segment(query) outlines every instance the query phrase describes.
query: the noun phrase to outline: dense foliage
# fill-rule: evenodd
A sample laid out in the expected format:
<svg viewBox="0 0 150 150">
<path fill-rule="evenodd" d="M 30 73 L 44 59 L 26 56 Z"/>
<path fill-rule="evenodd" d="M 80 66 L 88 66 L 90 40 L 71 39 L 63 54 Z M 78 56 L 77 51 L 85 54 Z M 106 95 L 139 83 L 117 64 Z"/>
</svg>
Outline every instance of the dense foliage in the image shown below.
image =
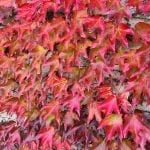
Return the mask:
<svg viewBox="0 0 150 150">
<path fill-rule="evenodd" d="M 0 102 L 0 111 L 5 111 L 9 114 L 16 114 L 16 120 L 3 123 L 0 124 L 0 150 L 11 150 L 17 149 L 22 150 L 71 150 L 79 149 L 109 150 L 140 150 L 148 149 L 150 138 L 150 132 L 149 123 L 142 110 L 138 110 L 136 106 L 144 104 L 150 105 L 150 23 L 138 22 L 135 26 L 131 26 L 128 22 L 133 17 L 138 14 L 147 15 L 150 11 L 150 0 L 127 0 L 126 2 L 118 0 L 15 0 L 0 0 Z M 131 11 L 133 7 L 135 12 Z"/>
</svg>

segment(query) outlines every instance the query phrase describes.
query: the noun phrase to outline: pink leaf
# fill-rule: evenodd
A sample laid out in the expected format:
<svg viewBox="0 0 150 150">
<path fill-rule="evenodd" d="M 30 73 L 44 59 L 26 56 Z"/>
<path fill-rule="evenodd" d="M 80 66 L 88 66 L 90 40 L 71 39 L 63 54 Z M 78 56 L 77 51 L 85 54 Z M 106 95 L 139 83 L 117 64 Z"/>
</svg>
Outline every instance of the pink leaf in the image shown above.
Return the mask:
<svg viewBox="0 0 150 150">
<path fill-rule="evenodd" d="M 126 115 L 125 119 L 126 121 L 124 126 L 124 130 L 123 131 L 124 137 L 126 137 L 128 133 L 131 133 L 133 137 L 133 139 L 138 145 L 138 142 L 143 150 L 144 148 L 145 143 L 146 145 L 146 141 L 150 141 L 150 129 L 143 124 L 139 119 L 139 118 L 140 117 L 135 114 L 128 116 Z"/>
<path fill-rule="evenodd" d="M 101 121 L 99 128 L 104 128 L 106 133 L 106 140 L 111 140 L 114 135 L 117 135 L 114 133 L 118 133 L 119 138 L 121 139 L 123 138 L 122 127 L 123 123 L 122 116 L 118 114 L 111 114 L 107 116 Z"/>
<path fill-rule="evenodd" d="M 100 109 L 98 109 L 98 105 L 97 102 L 92 102 L 89 104 L 88 111 L 89 109 L 88 120 L 87 119 L 88 123 L 95 117 L 95 118 L 99 123 L 102 119 L 101 116 Z"/>
</svg>

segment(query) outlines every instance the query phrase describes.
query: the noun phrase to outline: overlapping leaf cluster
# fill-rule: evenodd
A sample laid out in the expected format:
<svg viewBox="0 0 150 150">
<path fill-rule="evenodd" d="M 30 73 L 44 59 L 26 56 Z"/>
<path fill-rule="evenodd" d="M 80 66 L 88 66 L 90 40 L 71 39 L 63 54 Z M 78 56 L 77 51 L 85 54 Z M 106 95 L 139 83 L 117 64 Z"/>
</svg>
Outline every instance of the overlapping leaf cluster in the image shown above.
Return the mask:
<svg viewBox="0 0 150 150">
<path fill-rule="evenodd" d="M 137 13 L 141 13 L 148 14 L 150 10 L 150 4 L 148 0 L 144 2 L 141 0 L 129 0 L 125 3 L 119 0 L 33 0 L 29 1 L 25 0 L 5 0 L 0 2 L 0 23 L 1 23 L 0 36 L 0 110 L 8 113 L 17 115 L 16 121 L 11 121 L 0 125 L 0 149 L 5 149 L 36 150 L 40 149 L 44 150 L 57 149 L 55 150 L 86 149 L 104 150 L 107 149 L 119 149 L 123 150 L 132 149 L 145 149 L 150 141 L 150 131 L 147 120 L 143 116 L 142 112 L 136 110 L 137 105 L 144 103 L 150 104 L 150 24 L 142 22 L 137 23 L 134 28 L 128 24 L 128 20 L 132 18 L 130 8 L 135 7 Z"/>
</svg>

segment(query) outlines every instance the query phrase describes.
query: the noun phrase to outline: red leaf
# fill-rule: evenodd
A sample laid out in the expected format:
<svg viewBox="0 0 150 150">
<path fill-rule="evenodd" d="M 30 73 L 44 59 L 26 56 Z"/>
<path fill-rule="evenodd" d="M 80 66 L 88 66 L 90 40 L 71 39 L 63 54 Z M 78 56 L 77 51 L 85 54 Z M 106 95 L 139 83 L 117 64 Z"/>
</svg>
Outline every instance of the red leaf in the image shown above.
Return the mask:
<svg viewBox="0 0 150 150">
<path fill-rule="evenodd" d="M 108 74 L 107 75 L 111 73 L 111 68 L 107 66 L 104 62 L 99 60 L 99 61 L 91 63 L 92 69 L 95 73 L 96 80 L 97 80 L 99 86 L 101 84 L 104 78 L 104 74 Z"/>
<path fill-rule="evenodd" d="M 50 148 L 51 150 L 53 143 L 53 137 L 55 133 L 55 131 L 53 127 L 49 127 L 48 129 L 44 128 L 43 127 L 37 135 L 36 138 L 38 141 L 39 139 L 42 145 L 43 145 L 43 149 L 45 149 Z"/>
<path fill-rule="evenodd" d="M 120 113 L 118 104 L 117 99 L 117 97 L 111 92 L 111 88 L 106 86 L 103 86 L 99 88 L 99 93 L 98 93 L 100 98 L 104 98 L 104 99 L 103 101 L 98 103 L 98 109 L 102 111 L 103 113 L 107 115 L 112 113 L 112 112 L 120 114 L 118 113 Z"/>
<path fill-rule="evenodd" d="M 112 112 L 120 114 L 119 108 L 117 102 L 116 96 L 110 96 L 108 99 L 104 100 L 103 101 L 98 103 L 98 107 L 103 113 L 103 110 L 106 115 L 113 113 Z"/>
<path fill-rule="evenodd" d="M 150 42 L 150 24 L 142 22 L 138 22 L 135 26 L 135 29 L 139 37 L 143 39 L 143 41 L 148 42 Z"/>
<path fill-rule="evenodd" d="M 139 5 L 141 2 L 141 0 L 128 0 L 127 2 L 129 6 L 132 6 L 137 8 L 137 11 L 139 9 Z"/>
<path fill-rule="evenodd" d="M 112 37 L 111 40 L 115 41 L 113 40 L 117 40 L 120 41 L 124 46 L 128 47 L 128 43 L 126 37 L 126 35 L 133 35 L 134 33 L 132 29 L 127 26 L 127 25 L 122 23 L 121 25 L 120 23 L 115 31 L 115 33 L 112 33 Z"/>
<path fill-rule="evenodd" d="M 107 86 L 100 86 L 98 89 L 98 95 L 102 98 L 107 99 L 111 96 L 113 96 L 113 94 L 111 90 L 111 87 Z"/>
<path fill-rule="evenodd" d="M 140 5 L 139 6 L 140 12 L 141 10 L 144 14 L 148 14 L 150 11 L 150 1 L 149 0 L 147 1 L 144 3 L 143 3 Z"/>
<path fill-rule="evenodd" d="M 70 112 L 74 111 L 75 110 L 78 114 L 80 117 L 80 103 L 83 98 L 82 96 L 76 95 L 73 97 L 71 95 L 65 99 L 63 105 L 68 107 Z"/>
<path fill-rule="evenodd" d="M 60 105 L 58 100 L 50 100 L 50 102 L 41 109 L 41 115 L 40 115 L 42 120 L 41 121 L 41 122 L 46 121 L 46 125 L 48 125 L 54 118 L 59 124 L 60 120 L 59 113 Z"/>
<path fill-rule="evenodd" d="M 60 78 L 54 75 L 53 76 L 48 78 L 47 81 L 47 85 L 50 87 L 51 91 L 55 96 L 55 98 L 62 97 L 62 95 L 60 94 L 64 93 L 65 95 L 66 92 L 67 86 L 68 88 L 67 84 L 67 80 L 64 78 Z"/>
<path fill-rule="evenodd" d="M 95 116 L 95 119 L 99 122 L 102 120 L 100 110 L 98 107 L 98 103 L 96 102 L 91 102 L 89 105 L 88 109 L 89 111 L 87 122 L 89 123 Z"/>
<path fill-rule="evenodd" d="M 125 96 L 125 91 L 124 94 L 120 95 L 117 95 L 117 99 L 119 104 L 121 108 L 121 110 L 122 110 L 127 113 L 128 112 L 132 109 L 132 106 L 127 99 L 129 97 Z"/>
<path fill-rule="evenodd" d="M 99 128 L 104 128 L 106 133 L 106 140 L 111 140 L 114 135 L 117 135 L 114 133 L 118 132 L 117 133 L 121 141 L 122 137 L 123 139 L 122 127 L 123 123 L 122 116 L 118 114 L 111 114 L 107 116 L 101 121 Z"/>
<path fill-rule="evenodd" d="M 135 114 L 128 116 L 126 115 L 125 119 L 126 121 L 124 127 L 123 134 L 124 132 L 124 137 L 126 137 L 128 133 L 131 133 L 133 137 L 133 140 L 138 144 L 140 144 L 141 148 L 144 150 L 144 147 L 146 143 L 146 141 L 150 141 L 150 129 L 147 127 L 141 122 L 139 117 Z"/>
</svg>

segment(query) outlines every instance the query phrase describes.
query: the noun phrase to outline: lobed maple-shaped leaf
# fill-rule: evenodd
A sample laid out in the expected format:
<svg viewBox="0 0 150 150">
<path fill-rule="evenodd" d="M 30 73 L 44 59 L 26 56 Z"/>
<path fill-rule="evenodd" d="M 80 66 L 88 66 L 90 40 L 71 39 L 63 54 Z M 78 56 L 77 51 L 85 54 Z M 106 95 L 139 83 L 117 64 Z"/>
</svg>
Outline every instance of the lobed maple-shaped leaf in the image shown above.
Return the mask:
<svg viewBox="0 0 150 150">
<path fill-rule="evenodd" d="M 106 99 L 112 96 L 113 96 L 113 94 L 111 90 L 111 87 L 107 86 L 101 86 L 99 87 L 98 88 L 98 96 L 104 99 Z"/>
<path fill-rule="evenodd" d="M 124 52 L 121 50 L 120 49 L 120 53 L 116 54 L 112 60 L 118 63 L 120 67 L 124 74 L 127 74 L 125 75 L 132 78 L 134 77 L 138 77 L 142 72 L 147 70 L 148 65 L 148 61 L 149 49 L 146 45 L 142 45 L 140 48 L 136 49 L 132 49 L 128 52 Z M 147 53 L 147 55 L 144 54 Z"/>
<path fill-rule="evenodd" d="M 132 29 L 130 28 L 125 24 L 121 23 L 121 25 L 120 23 L 116 29 L 115 30 L 113 34 L 112 32 L 112 38 L 111 39 L 112 41 L 117 40 L 121 42 L 124 46 L 128 47 L 128 42 L 126 38 L 127 35 L 133 35 L 134 33 Z"/>
<path fill-rule="evenodd" d="M 96 121 L 100 122 L 102 119 L 100 109 L 98 107 L 98 103 L 96 102 L 91 102 L 88 107 L 89 112 L 88 113 L 88 117 L 87 122 L 89 123 L 95 116 Z"/>
<path fill-rule="evenodd" d="M 48 59 L 44 64 L 44 66 L 49 66 L 50 67 L 50 71 L 48 73 L 48 78 L 50 78 L 46 80 L 48 81 L 52 76 L 53 74 L 54 76 L 55 72 L 59 71 L 57 70 L 62 70 L 62 66 L 63 67 L 61 63 L 60 64 L 59 56 L 58 55 L 54 55 Z"/>
<path fill-rule="evenodd" d="M 108 141 L 112 139 L 112 137 L 116 135 L 116 132 L 120 140 L 123 138 L 123 120 L 121 115 L 119 114 L 111 114 L 107 116 L 100 122 L 99 128 L 104 128 L 106 133 L 105 139 Z"/>
<path fill-rule="evenodd" d="M 53 51 L 54 49 L 54 45 L 55 43 L 64 42 L 66 40 L 68 40 L 69 42 L 68 36 L 71 36 L 68 34 L 64 34 L 65 32 L 68 28 L 66 30 L 66 23 L 63 19 L 58 17 L 58 18 L 53 19 L 51 22 L 47 22 L 42 26 L 39 27 L 39 33 L 36 34 L 38 34 L 37 41 L 43 44 L 44 47 L 48 47 L 49 49 Z M 57 31 L 57 35 L 56 33 Z"/>
<path fill-rule="evenodd" d="M 80 102 L 82 101 L 83 97 L 79 95 L 74 95 L 74 97 L 71 96 L 73 95 L 70 95 L 66 98 L 65 99 L 63 103 L 63 106 L 67 106 L 70 112 L 76 111 L 80 117 Z"/>
<path fill-rule="evenodd" d="M 28 1 L 28 2 L 23 4 L 17 9 L 18 13 L 16 17 L 16 19 L 18 19 L 22 21 L 24 21 L 26 19 L 28 21 L 32 21 L 32 20 L 44 22 L 46 17 L 45 17 L 47 12 L 45 12 L 49 9 L 47 8 L 51 8 L 54 12 L 56 8 L 56 4 L 50 1 L 40 0 L 31 0 L 33 1 Z"/>
<path fill-rule="evenodd" d="M 7 114 L 16 114 L 17 116 L 18 121 L 22 122 L 21 121 L 21 120 L 25 120 L 26 118 L 25 112 L 27 111 L 27 106 L 24 99 L 20 98 L 19 100 L 17 97 L 14 97 L 7 100 L 6 98 L 5 102 L 7 102 L 6 105 L 3 101 L 4 105 L 3 103 L 3 110 L 5 110 L 9 113 Z"/>
<path fill-rule="evenodd" d="M 129 132 L 130 133 L 131 133 L 132 136 L 134 141 L 142 147 L 140 148 L 144 150 L 145 149 L 144 147 L 146 143 L 146 141 L 150 141 L 150 129 L 143 124 L 140 120 L 139 116 L 135 114 L 131 115 L 126 116 L 128 115 L 126 115 L 125 117 L 125 121 L 126 121 L 124 125 L 124 128 L 123 133 L 125 138 Z"/>
<path fill-rule="evenodd" d="M 41 146 L 42 144 L 43 149 L 47 149 L 50 148 L 51 150 L 53 143 L 53 138 L 55 134 L 55 130 L 54 127 L 50 126 L 49 128 L 44 128 L 44 127 L 40 129 L 40 130 L 35 139 L 40 141 Z"/>
<path fill-rule="evenodd" d="M 46 105 L 41 109 L 41 115 L 40 113 L 41 121 L 42 122 L 44 120 L 46 124 L 47 125 L 51 123 L 52 120 L 53 122 L 54 118 L 59 124 L 60 120 L 59 114 L 60 108 L 60 104 L 58 100 L 52 99 L 54 100 L 52 100 Z"/>
<path fill-rule="evenodd" d="M 92 86 L 92 84 L 94 80 L 94 76 L 93 76 L 95 73 L 90 66 L 87 70 L 86 69 L 84 73 L 83 71 L 83 75 L 81 79 L 80 77 L 79 83 L 80 82 L 82 86 L 83 84 L 88 91 L 89 91 L 91 86 Z"/>
<path fill-rule="evenodd" d="M 60 93 L 64 92 L 64 95 L 66 91 L 68 86 L 67 85 L 67 80 L 64 78 L 60 78 L 54 75 L 52 77 L 48 77 L 47 82 L 47 86 L 48 84 L 50 88 L 52 93 L 56 96 L 54 97 L 61 97 Z"/>
<path fill-rule="evenodd" d="M 120 111 L 118 105 L 116 96 L 111 96 L 107 99 L 103 100 L 103 101 L 98 103 L 98 109 L 99 109 L 107 115 L 113 113 L 113 112 L 119 114 L 120 114 Z"/>
<path fill-rule="evenodd" d="M 99 58 L 97 58 L 98 60 L 95 61 L 97 62 L 92 62 L 91 65 L 93 71 L 95 75 L 96 79 L 98 83 L 99 86 L 102 82 L 104 78 L 104 74 L 108 74 L 107 75 L 111 74 L 111 67 L 107 66 L 108 65 L 103 62 L 104 61 L 99 60 Z"/>
<path fill-rule="evenodd" d="M 8 122 L 3 124 L 1 124 L 0 129 L 0 136 L 1 140 L 0 145 L 3 146 L 7 147 L 7 149 L 10 149 L 16 144 L 20 145 L 21 139 L 20 135 L 18 131 L 18 127 L 17 127 L 15 122 L 13 121 Z"/>
<path fill-rule="evenodd" d="M 139 100 L 140 100 L 140 96 L 142 92 L 146 95 L 148 96 L 147 102 L 149 103 L 149 87 L 150 83 L 149 81 L 148 72 L 146 71 L 144 75 L 142 73 L 142 76 L 138 78 L 131 78 L 126 86 L 125 90 L 126 92 L 128 91 L 132 91 L 134 88 L 135 98 L 137 98 Z M 139 101 L 136 101 L 134 105 L 136 105 L 138 102 Z"/>
<path fill-rule="evenodd" d="M 85 24 L 87 29 L 89 30 L 96 29 L 100 29 L 101 30 L 101 34 L 102 34 L 105 28 L 105 24 L 103 18 L 95 16 L 96 17 L 91 17 L 85 18 Z"/>
<path fill-rule="evenodd" d="M 98 95 L 99 97 L 105 99 L 103 100 L 102 101 L 98 103 L 98 109 L 102 111 L 100 112 L 104 112 L 105 116 L 106 115 L 110 114 L 114 112 L 114 113 L 118 113 L 119 115 L 120 111 L 119 109 L 117 97 L 112 93 L 111 88 L 111 87 L 106 86 L 102 86 L 98 88 Z"/>
</svg>

